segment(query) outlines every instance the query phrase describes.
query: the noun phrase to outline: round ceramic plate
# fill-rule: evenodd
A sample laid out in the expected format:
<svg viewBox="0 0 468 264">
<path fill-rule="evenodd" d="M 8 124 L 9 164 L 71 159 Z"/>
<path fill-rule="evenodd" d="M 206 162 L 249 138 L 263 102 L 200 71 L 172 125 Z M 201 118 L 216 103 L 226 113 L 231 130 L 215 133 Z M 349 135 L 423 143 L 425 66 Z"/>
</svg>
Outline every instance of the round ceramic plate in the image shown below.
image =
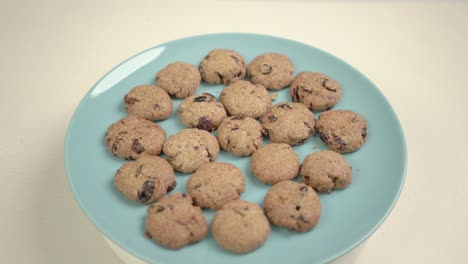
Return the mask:
<svg viewBox="0 0 468 264">
<path fill-rule="evenodd" d="M 372 234 L 388 215 L 397 200 L 404 181 L 406 162 L 406 151 L 403 133 L 397 117 L 389 103 L 375 85 L 353 67 L 328 53 L 298 42 L 270 36 L 249 34 L 213 34 L 186 38 L 166 43 L 142 52 L 115 67 L 92 87 L 80 103 L 70 123 L 65 143 L 65 161 L 69 181 L 75 196 L 85 213 L 107 237 L 132 254 L 150 263 L 204 263 L 282 263 L 321 263 L 330 261 L 352 249 Z M 296 66 L 296 74 L 302 71 L 312 71 L 325 73 L 341 83 L 343 90 L 342 99 L 333 109 L 350 109 L 364 116 L 368 123 L 368 140 L 360 150 L 344 155 L 353 168 L 353 181 L 347 189 L 320 195 L 323 210 L 319 224 L 310 233 L 298 234 L 282 228 L 273 227 L 269 238 L 260 249 L 245 255 L 232 254 L 219 248 L 210 234 L 205 240 L 176 251 L 165 249 L 145 237 L 144 221 L 146 214 L 146 206 L 130 202 L 113 188 L 113 174 L 126 161 L 110 155 L 104 142 L 105 133 L 110 124 L 126 116 L 123 104 L 123 97 L 135 85 L 154 83 L 155 73 L 171 62 L 183 61 L 198 65 L 205 55 L 214 48 L 224 48 L 233 49 L 242 54 L 248 63 L 256 56 L 265 52 L 277 52 L 288 55 Z M 270 186 L 262 184 L 249 171 L 250 157 L 235 157 L 222 150 L 216 161 L 229 162 L 240 168 L 246 176 L 246 191 L 241 198 L 260 205 Z M 314 136 L 303 144 L 293 148 L 302 160 L 309 154 L 326 148 L 318 137 Z M 174 112 L 169 119 L 158 123 L 171 135 L 184 128 L 175 112 L 181 100 L 174 100 Z M 219 97 L 223 85 L 214 86 L 202 83 L 197 93 L 207 92 Z M 189 175 L 177 174 L 177 187 L 174 192 L 184 192 Z M 274 103 L 291 100 L 288 87 L 278 92 L 278 96 Z M 209 222 L 213 218 L 214 211 L 203 210 Z"/>
</svg>

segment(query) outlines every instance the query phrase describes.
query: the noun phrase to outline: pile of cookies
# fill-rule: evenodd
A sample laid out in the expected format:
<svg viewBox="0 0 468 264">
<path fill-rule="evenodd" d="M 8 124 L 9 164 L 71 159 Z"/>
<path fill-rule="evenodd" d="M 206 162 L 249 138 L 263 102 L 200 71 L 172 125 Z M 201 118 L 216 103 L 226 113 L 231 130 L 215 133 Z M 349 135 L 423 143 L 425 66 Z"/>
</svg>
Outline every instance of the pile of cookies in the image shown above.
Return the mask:
<svg viewBox="0 0 468 264">
<path fill-rule="evenodd" d="M 147 235 L 164 247 L 177 249 L 204 239 L 208 232 L 208 224 L 202 212 L 202 207 L 217 211 L 210 226 L 214 239 L 224 249 L 238 253 L 247 253 L 260 247 L 268 238 L 271 224 L 297 232 L 308 232 L 320 221 L 321 203 L 316 192 L 329 193 L 334 189 L 345 189 L 352 181 L 352 168 L 341 154 L 358 150 L 367 139 L 367 124 L 362 116 L 349 110 L 329 110 L 340 100 L 342 89 L 339 83 L 326 75 L 313 72 L 302 72 L 294 77 L 295 66 L 287 56 L 276 53 L 266 53 L 257 57 L 247 66 L 243 56 L 232 50 L 214 49 L 202 60 L 198 68 L 185 62 L 173 62 L 156 74 L 156 85 L 143 85 L 132 88 L 124 98 L 125 108 L 129 116 L 112 124 L 107 130 L 106 141 L 109 151 L 115 156 L 129 160 L 117 170 L 114 180 L 115 187 L 129 199 L 142 204 L 148 204 L 146 223 Z M 241 196 L 245 189 L 245 177 L 240 169 L 229 163 L 215 162 L 221 149 L 237 156 L 251 156 L 251 172 L 261 182 L 272 186 L 264 198 L 263 209 L 256 204 L 241 200 Z M 166 133 L 155 121 L 167 119 L 174 112 L 171 97 L 183 99 L 177 110 L 178 116 L 186 128 L 166 138 Z M 301 164 L 298 156 L 291 146 L 303 143 L 316 133 L 329 149 L 309 154 Z M 195 94 L 202 80 L 210 84 L 226 84 L 219 99 L 209 93 Z M 183 173 L 192 173 L 186 185 L 186 193 L 176 193 L 164 197 L 177 186 L 174 170 Z M 271 105 L 276 96 L 267 90 L 280 90 L 290 86 L 291 101 Z M 262 146 L 263 137 L 268 137 L 272 143 Z M 312 111 L 323 111 L 316 120 Z M 303 183 L 293 181 L 299 174 Z M 167 158 L 158 157 L 163 152 Z M 217 129 L 216 136 L 211 133 Z"/>
</svg>

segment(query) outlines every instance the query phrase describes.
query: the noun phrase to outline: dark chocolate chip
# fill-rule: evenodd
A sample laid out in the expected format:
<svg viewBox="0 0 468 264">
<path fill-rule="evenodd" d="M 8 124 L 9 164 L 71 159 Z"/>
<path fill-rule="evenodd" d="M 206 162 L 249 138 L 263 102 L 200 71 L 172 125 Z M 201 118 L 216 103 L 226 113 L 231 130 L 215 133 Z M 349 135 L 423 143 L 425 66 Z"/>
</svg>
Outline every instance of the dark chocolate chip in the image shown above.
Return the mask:
<svg viewBox="0 0 468 264">
<path fill-rule="evenodd" d="M 211 121 L 208 117 L 202 117 L 199 119 L 199 123 L 197 127 L 197 128 L 205 130 L 209 132 L 213 131 L 215 128 L 214 124 Z"/>
<path fill-rule="evenodd" d="M 277 107 L 284 109 L 292 109 L 292 107 L 287 103 L 283 103 L 285 104 L 281 104 Z"/>
<path fill-rule="evenodd" d="M 140 202 L 144 203 L 148 202 L 151 198 L 153 194 L 155 187 L 155 182 L 151 180 L 149 180 L 144 183 L 141 190 L 139 191 L 138 192 L 138 198 Z"/>
<path fill-rule="evenodd" d="M 242 65 L 242 63 L 240 59 L 235 56 L 229 56 L 234 59 L 234 60 L 237 64 Z"/>
<path fill-rule="evenodd" d="M 319 133 L 319 136 L 322 141 L 327 145 L 330 145 L 331 143 L 330 139 L 329 139 L 328 135 L 327 135 L 323 133 Z"/>
<path fill-rule="evenodd" d="M 296 205 L 296 210 L 298 211 L 302 208 L 300 206 Z"/>
<path fill-rule="evenodd" d="M 272 69 L 272 67 L 270 65 L 266 64 L 262 64 L 261 71 L 262 74 L 266 75 L 271 73 Z"/>
<path fill-rule="evenodd" d="M 307 127 L 309 136 L 311 136 L 315 133 L 314 128 L 314 127 L 309 124 L 310 123 L 304 122 L 304 125 Z"/>
<path fill-rule="evenodd" d="M 153 107 L 154 110 L 160 110 L 161 108 L 162 107 L 158 104 L 154 104 Z"/>
<path fill-rule="evenodd" d="M 200 95 L 202 96 L 198 96 L 194 98 L 194 102 L 207 102 L 209 101 L 207 97 L 208 96 Z"/>
<path fill-rule="evenodd" d="M 165 208 L 163 206 L 159 205 L 158 205 L 156 210 L 156 214 L 157 213 L 164 211 Z"/>
<path fill-rule="evenodd" d="M 175 180 L 167 189 L 167 193 L 168 193 L 175 189 L 175 188 L 177 184 Z"/>
<path fill-rule="evenodd" d="M 329 85 L 329 81 L 328 79 L 324 79 L 322 83 L 322 87 L 323 87 L 327 90 L 332 92 L 336 92 L 336 88 L 334 88 L 330 86 Z"/>
<path fill-rule="evenodd" d="M 238 115 L 230 118 L 233 120 L 241 120 L 245 119 L 245 116 L 243 115 Z"/>
<path fill-rule="evenodd" d="M 308 181 L 309 179 L 310 181 L 310 177 L 308 176 L 304 176 L 304 179 Z"/>
<path fill-rule="evenodd" d="M 204 60 L 206 60 L 210 58 L 210 55 L 206 55 L 204 58 Z"/>
<path fill-rule="evenodd" d="M 363 127 L 365 128 L 362 128 L 361 133 L 362 138 L 365 139 L 367 138 L 367 127 Z"/>
<path fill-rule="evenodd" d="M 305 186 L 302 186 L 300 189 L 301 192 L 307 192 L 308 190 L 309 189 Z M 308 178 L 310 177 L 306 176 L 304 176 Z"/>
<path fill-rule="evenodd" d="M 194 189 L 197 189 L 201 187 L 201 184 L 196 184 L 194 187 Z"/>
<path fill-rule="evenodd" d="M 301 213 L 297 219 L 302 222 L 307 223 L 310 221 L 306 220 L 302 214 Z"/>
<path fill-rule="evenodd" d="M 194 146 L 194 150 L 199 150 L 199 146 Z"/>
<path fill-rule="evenodd" d="M 221 73 L 217 72 L 215 72 L 217 75 L 221 83 L 224 83 L 224 77 Z"/>
<path fill-rule="evenodd" d="M 184 198 L 188 197 L 187 196 L 187 194 L 183 193 L 182 196 Z"/>
<path fill-rule="evenodd" d="M 296 86 L 296 88 L 291 87 L 292 91 L 292 98 L 293 102 L 299 102 L 299 97 L 298 90 L 299 90 Z"/>
<path fill-rule="evenodd" d="M 134 139 L 133 141 L 132 148 L 137 154 L 139 154 L 145 151 L 145 148 L 143 147 L 138 139 Z"/>
<path fill-rule="evenodd" d="M 244 211 L 248 211 L 250 209 L 247 207 L 248 206 L 244 207 Z"/>
<path fill-rule="evenodd" d="M 339 146 L 339 150 L 342 150 L 347 144 L 341 137 L 337 136 L 335 137 L 335 141 Z"/>
<path fill-rule="evenodd" d="M 237 126 L 235 126 L 232 128 L 231 129 L 232 131 L 239 130 L 239 126 L 235 125 Z"/>
<path fill-rule="evenodd" d="M 277 117 L 274 115 L 270 115 L 272 116 L 268 116 L 268 119 L 270 123 L 275 122 L 277 121 Z"/>
<path fill-rule="evenodd" d="M 138 177 L 141 172 L 142 168 L 143 165 L 139 165 L 138 167 L 137 165 L 136 174 L 135 172 L 135 177 Z"/>
<path fill-rule="evenodd" d="M 263 135 L 268 137 L 269 135 L 269 131 L 267 129 L 263 129 L 262 132 Z"/>
<path fill-rule="evenodd" d="M 238 78 L 241 77 L 242 73 L 242 71 L 238 71 L 240 72 L 237 72 L 234 76 Z"/>
<path fill-rule="evenodd" d="M 136 104 L 135 103 L 140 101 L 140 100 L 134 97 L 131 97 L 127 95 L 125 95 L 124 100 L 125 104 L 130 105 Z"/>
</svg>

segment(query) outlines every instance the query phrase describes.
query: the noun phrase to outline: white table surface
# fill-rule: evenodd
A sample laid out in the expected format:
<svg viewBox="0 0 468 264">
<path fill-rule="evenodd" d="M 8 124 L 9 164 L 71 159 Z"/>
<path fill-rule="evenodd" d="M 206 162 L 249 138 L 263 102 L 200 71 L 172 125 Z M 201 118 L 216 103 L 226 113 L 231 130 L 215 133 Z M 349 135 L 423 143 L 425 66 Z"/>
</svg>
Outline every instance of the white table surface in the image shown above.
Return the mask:
<svg viewBox="0 0 468 264">
<path fill-rule="evenodd" d="M 468 162 L 467 158 L 468 40 L 468 4 L 462 1 L 439 4 L 435 1 L 418 1 L 410 5 L 400 1 L 390 4 L 383 1 L 319 1 L 243 0 L 205 1 L 89 1 L 0 1 L 0 108 L 3 120 L 0 132 L 0 162 L 1 166 L 0 203 L 1 214 L 0 263 L 124 263 L 113 252 L 96 228 L 87 218 L 74 200 L 66 180 L 63 158 L 63 147 L 66 128 L 75 108 L 84 94 L 98 79 L 119 62 L 140 51 L 166 41 L 192 35 L 216 32 L 248 32 L 268 34 L 299 40 L 327 51 L 343 59 L 361 71 L 379 87 L 391 102 L 403 125 L 408 146 L 408 166 L 406 182 L 398 203 L 384 224 L 361 246 L 335 262 L 342 263 L 466 263 L 468 255 Z M 126 263 L 136 263 L 127 258 Z M 121 249 L 114 250 L 122 255 Z"/>
</svg>

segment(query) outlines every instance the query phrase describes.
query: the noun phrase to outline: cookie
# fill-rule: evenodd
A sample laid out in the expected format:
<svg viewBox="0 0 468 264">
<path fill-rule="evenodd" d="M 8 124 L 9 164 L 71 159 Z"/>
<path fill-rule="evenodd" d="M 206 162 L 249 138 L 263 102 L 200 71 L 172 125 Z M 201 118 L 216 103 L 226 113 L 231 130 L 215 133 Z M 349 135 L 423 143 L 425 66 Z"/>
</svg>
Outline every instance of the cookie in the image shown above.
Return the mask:
<svg viewBox="0 0 468 264">
<path fill-rule="evenodd" d="M 328 76 L 319 73 L 311 72 L 300 72 L 295 78 L 291 85 L 290 92 L 293 101 L 302 103 L 311 110 L 316 111 L 321 111 L 329 109 L 336 105 L 341 97 L 342 91 L 340 84 Z"/>
<path fill-rule="evenodd" d="M 222 149 L 236 156 L 249 156 L 261 146 L 263 137 L 262 135 L 263 129 L 261 124 L 253 118 L 242 116 L 233 116 L 225 119 L 218 129 L 217 139 Z"/>
<path fill-rule="evenodd" d="M 195 204 L 203 208 L 219 209 L 228 202 L 239 199 L 241 194 L 245 191 L 245 178 L 240 169 L 229 163 L 217 162 L 213 162 L 211 163 L 203 164 L 189 179 L 187 183 L 187 193 L 192 196 Z"/>
<path fill-rule="evenodd" d="M 151 121 L 162 120 L 167 119 L 172 113 L 173 108 L 172 101 L 166 91 L 159 87 L 154 85 L 141 85 L 132 89 L 129 93 L 125 95 L 124 100 L 125 108 L 129 115 L 134 115 Z"/>
<path fill-rule="evenodd" d="M 194 95 L 189 97 L 183 100 L 179 106 L 178 110 L 178 114 L 180 119 L 185 127 L 202 129 L 210 132 L 216 129 L 227 116 L 226 110 L 224 108 L 223 104 L 217 100 L 214 96 L 208 93 L 202 93 L 204 94 Z"/>
<path fill-rule="evenodd" d="M 315 117 L 313 113 L 306 107 L 302 104 L 298 103 L 289 103 L 283 102 L 273 106 L 270 111 L 264 114 L 260 119 L 266 135 L 267 133 L 272 142 L 277 143 L 286 143 L 292 145 L 302 144 L 304 142 L 314 134 Z"/>
<path fill-rule="evenodd" d="M 290 145 L 282 143 L 271 143 L 260 148 L 252 154 L 251 167 L 252 174 L 258 178 L 262 182 L 268 184 L 274 184 L 281 181 L 294 179 L 298 175 L 299 169 L 299 158 Z"/>
<path fill-rule="evenodd" d="M 267 240 L 270 230 L 269 223 L 261 208 L 255 204 L 247 201 L 237 200 L 227 204 L 217 211 L 211 223 L 211 230 L 215 240 L 223 249 L 237 253 L 248 253 L 258 248 Z"/>
<path fill-rule="evenodd" d="M 150 121 L 134 116 L 130 116 L 113 123 L 108 129 L 106 135 L 106 141 L 109 151 L 114 155 L 128 160 L 132 160 L 144 155 L 159 155 L 162 149 L 162 147 L 166 138 L 166 133 L 160 126 Z"/>
<path fill-rule="evenodd" d="M 183 62 L 175 62 L 168 65 L 163 69 L 157 73 L 156 77 L 156 81 L 157 85 L 165 90 L 170 96 L 178 98 L 185 98 L 191 95 L 193 95 L 199 86 L 201 81 L 201 77 L 199 72 L 197 68 L 191 64 Z"/>
<path fill-rule="evenodd" d="M 247 71 L 249 77 L 252 83 L 256 84 L 260 84 L 268 89 L 275 90 L 279 90 L 284 88 L 290 85 L 293 80 L 293 75 L 295 68 L 293 64 L 287 56 L 277 53 L 266 53 L 256 57 L 249 65 Z"/>
<path fill-rule="evenodd" d="M 255 119 L 266 113 L 271 106 L 272 97 L 262 85 L 255 85 L 247 81 L 240 80 L 232 83 L 223 90 L 220 96 L 220 99 L 229 114 L 233 116 L 240 115 L 247 116 Z"/>
<path fill-rule="evenodd" d="M 324 112 L 319 116 L 316 127 L 317 131 L 319 134 L 320 138 L 327 147 L 334 151 L 341 153 L 346 153 L 358 150 L 365 142 L 367 138 L 367 123 L 361 115 L 349 110 L 330 110 L 325 112 Z"/>
<path fill-rule="evenodd" d="M 191 173 L 197 170 L 202 165 L 214 161 L 217 157 L 219 153 L 219 145 L 217 139 L 210 133 L 204 130 L 196 129 L 185 129 L 180 131 L 176 134 L 169 137 L 164 144 L 163 151 L 167 156 L 168 161 L 173 167 L 177 171 L 185 173 Z"/>
<path fill-rule="evenodd" d="M 325 193 L 329 193 L 334 189 L 344 189 L 352 182 L 352 169 L 343 156 L 336 152 L 328 150 L 316 152 L 308 155 L 304 160 L 300 171 L 302 182 L 310 186 L 319 192 Z"/>
<path fill-rule="evenodd" d="M 179 249 L 185 246 L 202 240 L 207 236 L 208 230 L 208 225 L 200 207 L 192 205 L 192 199 L 188 194 L 175 193 L 148 207 L 147 212 L 147 216 L 145 222 L 147 236 L 153 238 L 159 245 L 172 249 Z"/>
<path fill-rule="evenodd" d="M 145 204 L 157 201 L 176 187 L 176 182 L 173 168 L 166 160 L 156 156 L 145 156 L 138 158 L 134 163 L 133 161 L 123 164 L 117 171 L 114 178 L 114 186 L 124 195 L 131 200 Z"/>
<path fill-rule="evenodd" d="M 244 79 L 246 72 L 246 64 L 244 59 L 241 55 L 236 52 L 232 50 L 224 49 L 214 49 L 208 53 L 208 54 L 199 65 L 199 70 L 203 80 L 208 83 L 213 84 L 228 84 L 235 81 Z"/>
<path fill-rule="evenodd" d="M 266 214 L 271 224 L 282 227 L 285 227 L 291 230 L 299 232 L 305 232 L 311 230 L 319 221 L 321 213 L 321 204 L 317 193 L 310 187 L 304 184 L 298 183 L 291 181 L 283 181 L 274 185 L 266 194 L 263 205 Z"/>
</svg>

